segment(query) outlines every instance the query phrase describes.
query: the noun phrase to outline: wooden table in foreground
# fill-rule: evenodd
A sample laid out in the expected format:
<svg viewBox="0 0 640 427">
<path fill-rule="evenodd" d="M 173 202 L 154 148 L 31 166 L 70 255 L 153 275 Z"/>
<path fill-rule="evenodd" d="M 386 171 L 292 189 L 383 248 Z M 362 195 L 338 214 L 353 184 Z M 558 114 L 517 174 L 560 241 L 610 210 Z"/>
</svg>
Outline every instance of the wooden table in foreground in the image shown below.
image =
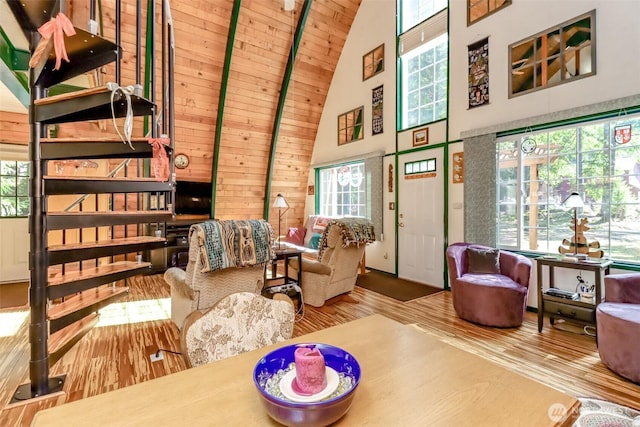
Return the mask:
<svg viewBox="0 0 640 427">
<path fill-rule="evenodd" d="M 575 398 L 499 366 L 491 362 L 442 342 L 426 333 L 379 315 L 375 315 L 293 339 L 283 343 L 111 392 L 44 410 L 36 414 L 34 426 L 62 425 L 67 426 L 190 426 L 211 425 L 230 426 L 277 425 L 266 414 L 252 380 L 252 372 L 257 361 L 269 351 L 282 345 L 297 342 L 321 342 L 341 347 L 353 354 L 361 365 L 362 377 L 350 411 L 335 425 L 354 426 L 366 425 L 385 426 L 570 426 L 578 411 L 579 401 Z M 568 415 L 562 417 L 563 407 Z"/>
</svg>

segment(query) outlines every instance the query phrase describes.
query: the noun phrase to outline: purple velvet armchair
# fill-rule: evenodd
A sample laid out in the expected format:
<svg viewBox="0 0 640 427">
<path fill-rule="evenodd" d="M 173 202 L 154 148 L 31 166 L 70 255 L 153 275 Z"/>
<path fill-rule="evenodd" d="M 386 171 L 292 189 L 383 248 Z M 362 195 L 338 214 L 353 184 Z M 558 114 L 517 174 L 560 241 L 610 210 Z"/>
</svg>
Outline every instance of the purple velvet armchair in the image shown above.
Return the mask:
<svg viewBox="0 0 640 427">
<path fill-rule="evenodd" d="M 639 384 L 640 382 L 640 273 L 625 273 L 605 276 L 605 301 L 598 305 L 596 312 L 598 352 L 603 363 L 619 375 Z"/>
<path fill-rule="evenodd" d="M 460 318 L 483 325 L 498 327 L 516 327 L 522 324 L 526 307 L 530 274 L 532 263 L 529 259 L 521 255 L 506 251 L 498 251 L 488 247 L 466 243 L 454 243 L 447 248 L 447 261 L 454 308 Z M 478 266 L 477 257 L 478 252 L 487 252 L 493 254 L 493 266 L 490 260 L 488 266 Z M 470 253 L 474 262 L 470 266 Z"/>
</svg>

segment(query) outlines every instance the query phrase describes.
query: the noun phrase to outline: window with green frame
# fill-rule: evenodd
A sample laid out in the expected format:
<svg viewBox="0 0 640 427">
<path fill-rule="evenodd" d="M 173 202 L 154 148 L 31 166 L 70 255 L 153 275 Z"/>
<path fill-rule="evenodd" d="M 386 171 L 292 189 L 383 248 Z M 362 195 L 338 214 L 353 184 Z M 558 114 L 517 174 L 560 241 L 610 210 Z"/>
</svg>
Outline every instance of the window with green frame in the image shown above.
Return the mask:
<svg viewBox="0 0 640 427">
<path fill-rule="evenodd" d="M 399 129 L 406 129 L 444 119 L 447 115 L 448 79 L 448 37 L 447 22 L 448 10 L 444 9 L 400 36 L 399 47 L 399 70 L 398 89 L 401 96 L 401 113 L 399 119 Z"/>
<path fill-rule="evenodd" d="M 320 170 L 319 175 L 319 193 L 320 199 L 319 210 L 319 214 L 323 216 L 334 217 L 350 216 L 363 217 L 367 217 L 367 186 L 364 161 L 325 168 Z"/>
<path fill-rule="evenodd" d="M 30 208 L 29 189 L 29 177 L 30 173 L 29 168 L 30 163 L 25 161 L 14 161 L 0 160 L 0 217 L 28 217 Z"/>
<path fill-rule="evenodd" d="M 578 219 L 587 218 L 589 230 L 584 233 L 588 243 L 599 242 L 599 248 L 588 249 L 595 254 L 601 249 L 606 257 L 625 262 L 637 262 L 640 258 L 640 136 L 633 133 L 640 128 L 640 113 L 611 119 L 604 119 L 540 131 L 502 137 L 497 140 L 497 183 L 497 242 L 499 247 L 546 253 L 558 253 L 560 246 L 567 247 L 562 240 L 570 241 L 573 234 L 571 228 L 572 210 L 563 208 L 563 201 L 573 192 L 578 192 L 586 205 L 577 211 Z"/>
<path fill-rule="evenodd" d="M 424 21 L 447 7 L 449 1 L 445 0 L 398 0 L 397 7 L 399 12 L 398 33 L 400 34 L 405 32 L 419 23 Z"/>
</svg>

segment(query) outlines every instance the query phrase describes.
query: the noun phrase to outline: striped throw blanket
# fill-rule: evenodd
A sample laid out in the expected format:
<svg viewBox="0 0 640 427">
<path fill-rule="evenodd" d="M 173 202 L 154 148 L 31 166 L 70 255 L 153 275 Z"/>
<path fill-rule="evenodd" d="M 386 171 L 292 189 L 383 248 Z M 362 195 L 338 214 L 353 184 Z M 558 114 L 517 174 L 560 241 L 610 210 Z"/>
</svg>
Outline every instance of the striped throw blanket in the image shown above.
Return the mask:
<svg viewBox="0 0 640 427">
<path fill-rule="evenodd" d="M 190 226 L 190 240 L 196 233 L 200 250 L 200 255 L 203 267 L 201 272 L 211 272 L 233 267 L 242 267 L 263 264 L 274 258 L 272 243 L 274 239 L 273 231 L 271 226 L 266 220 L 212 220 Z"/>
</svg>

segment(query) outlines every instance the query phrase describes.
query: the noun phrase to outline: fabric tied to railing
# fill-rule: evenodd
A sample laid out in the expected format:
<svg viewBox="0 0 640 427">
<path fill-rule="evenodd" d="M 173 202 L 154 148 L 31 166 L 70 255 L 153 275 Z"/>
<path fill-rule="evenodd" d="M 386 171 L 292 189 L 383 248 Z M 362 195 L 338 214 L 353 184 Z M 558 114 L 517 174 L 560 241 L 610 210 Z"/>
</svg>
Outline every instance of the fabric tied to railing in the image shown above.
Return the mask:
<svg viewBox="0 0 640 427">
<path fill-rule="evenodd" d="M 42 37 L 31 58 L 29 64 L 32 68 L 36 66 L 45 52 L 49 40 L 53 37 L 54 47 L 56 58 L 54 70 L 59 70 L 63 58 L 66 62 L 70 62 L 66 50 L 64 39 L 64 35 L 69 36 L 74 36 L 76 32 L 69 18 L 63 13 L 58 13 L 57 16 L 41 26 L 38 30 Z"/>
<path fill-rule="evenodd" d="M 152 144 L 153 156 L 151 162 L 156 180 L 163 182 L 168 180 L 170 171 L 169 164 L 169 160 L 164 147 L 169 145 L 170 141 L 167 135 L 162 135 L 158 138 L 149 138 L 148 141 L 151 146 Z"/>
</svg>

